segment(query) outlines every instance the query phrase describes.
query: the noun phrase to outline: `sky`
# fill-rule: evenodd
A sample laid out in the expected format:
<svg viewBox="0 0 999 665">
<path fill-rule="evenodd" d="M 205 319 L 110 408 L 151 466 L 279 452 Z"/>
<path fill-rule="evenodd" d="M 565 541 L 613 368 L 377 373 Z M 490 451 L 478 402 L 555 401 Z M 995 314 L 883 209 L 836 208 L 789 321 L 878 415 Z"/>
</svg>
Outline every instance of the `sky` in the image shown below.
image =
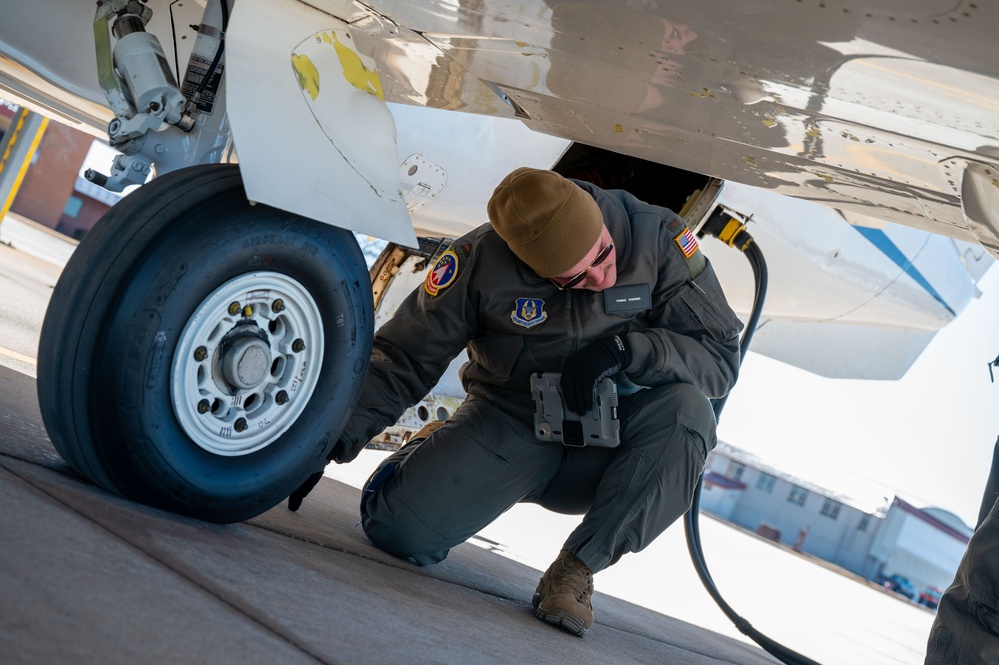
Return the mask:
<svg viewBox="0 0 999 665">
<path fill-rule="evenodd" d="M 990 382 L 988 363 L 999 355 L 999 268 L 993 266 L 977 285 L 984 295 L 972 301 L 956 320 L 939 332 L 905 375 L 898 381 L 871 381 L 827 379 L 749 351 L 737 383 L 720 418 L 719 439 L 757 455 L 767 463 L 825 487 L 863 500 L 873 493 L 895 493 L 918 507 L 943 507 L 974 527 L 999 430 L 999 369 L 994 384 Z"/>
</svg>

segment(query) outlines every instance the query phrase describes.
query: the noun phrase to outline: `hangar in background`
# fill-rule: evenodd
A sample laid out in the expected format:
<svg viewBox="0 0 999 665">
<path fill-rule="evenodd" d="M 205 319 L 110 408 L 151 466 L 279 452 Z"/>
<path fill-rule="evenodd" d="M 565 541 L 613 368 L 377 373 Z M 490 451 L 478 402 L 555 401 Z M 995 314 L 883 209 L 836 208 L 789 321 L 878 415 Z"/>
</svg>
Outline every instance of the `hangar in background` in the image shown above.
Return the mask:
<svg viewBox="0 0 999 665">
<path fill-rule="evenodd" d="M 106 152 L 112 149 L 90 135 L 61 123 L 47 122 L 37 131 L 41 134 L 34 149 L 24 155 L 32 168 L 23 170 L 10 201 L 2 200 L 0 204 L 9 204 L 9 210 L 28 219 L 77 239 L 81 238 L 108 209 L 121 198 L 121 194 L 110 192 L 87 181 L 79 174 L 93 152 Z M 0 99 L 0 148 L 16 138 L 16 131 L 23 118 L 33 113 Z M 0 166 L 1 177 L 12 178 L 21 168 L 23 161 L 19 164 L 3 162 Z M 0 157 L 8 151 L 0 150 Z"/>
<path fill-rule="evenodd" d="M 864 500 L 831 490 L 792 475 L 766 463 L 755 455 L 720 441 L 707 460 L 700 509 L 712 515 L 804 553 L 829 562 L 876 583 L 893 573 L 907 577 L 919 592 L 930 586 L 945 588 L 950 585 L 973 531 L 958 516 L 939 508 L 920 508 L 894 494 Z"/>
</svg>

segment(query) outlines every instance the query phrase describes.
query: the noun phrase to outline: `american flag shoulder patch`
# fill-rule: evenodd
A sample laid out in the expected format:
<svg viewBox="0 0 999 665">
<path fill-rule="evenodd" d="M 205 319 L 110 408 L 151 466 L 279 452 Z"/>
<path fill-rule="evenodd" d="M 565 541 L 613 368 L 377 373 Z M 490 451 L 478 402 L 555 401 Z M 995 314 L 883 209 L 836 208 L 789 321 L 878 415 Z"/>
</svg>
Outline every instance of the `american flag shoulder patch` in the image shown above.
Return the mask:
<svg viewBox="0 0 999 665">
<path fill-rule="evenodd" d="M 674 240 L 678 245 L 685 258 L 689 258 L 697 252 L 699 247 L 696 238 L 690 230 L 691 229 L 685 227 L 684 229 Z"/>
</svg>

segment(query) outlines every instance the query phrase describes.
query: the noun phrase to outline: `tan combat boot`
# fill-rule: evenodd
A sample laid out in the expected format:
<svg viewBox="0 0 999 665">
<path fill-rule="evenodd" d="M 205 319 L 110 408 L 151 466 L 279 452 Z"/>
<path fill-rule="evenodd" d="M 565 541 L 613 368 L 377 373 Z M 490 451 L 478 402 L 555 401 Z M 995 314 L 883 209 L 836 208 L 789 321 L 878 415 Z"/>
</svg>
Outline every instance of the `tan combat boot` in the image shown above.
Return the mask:
<svg viewBox="0 0 999 665">
<path fill-rule="evenodd" d="M 563 549 L 542 577 L 534 594 L 532 603 L 535 609 L 535 615 L 548 623 L 580 636 L 592 626 L 594 618 L 591 600 L 594 588 L 592 572 L 572 553 Z"/>
</svg>

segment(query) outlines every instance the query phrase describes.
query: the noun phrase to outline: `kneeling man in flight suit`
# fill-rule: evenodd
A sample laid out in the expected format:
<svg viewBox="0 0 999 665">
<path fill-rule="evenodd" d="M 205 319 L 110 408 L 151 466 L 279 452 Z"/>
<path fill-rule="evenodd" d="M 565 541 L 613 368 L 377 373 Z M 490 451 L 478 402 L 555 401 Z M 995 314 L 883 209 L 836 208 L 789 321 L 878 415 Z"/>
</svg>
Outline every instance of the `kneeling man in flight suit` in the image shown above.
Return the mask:
<svg viewBox="0 0 999 665">
<path fill-rule="evenodd" d="M 685 223 L 670 210 L 642 202 L 626 192 L 567 179 L 551 171 L 519 167 L 498 185 L 488 204 L 489 222 L 455 241 L 430 269 L 424 285 L 413 292 L 376 334 L 370 365 L 355 412 L 329 457 L 340 464 L 354 459 L 367 442 L 428 393 L 460 350 L 467 348 L 469 359 L 459 374 L 468 397 L 448 421 L 431 423 L 385 460 L 362 491 L 362 529 L 378 548 L 421 565 L 435 564 L 517 502 L 534 502 L 554 511 L 584 516 L 536 587 L 533 602 L 537 618 L 581 636 L 593 623 L 593 574 L 617 562 L 626 553 L 642 550 L 687 510 L 706 456 L 716 443 L 715 419 L 709 399 L 724 396 L 734 385 L 738 372 L 740 323 L 727 303 L 714 272 Z M 619 389 L 620 444 L 616 447 L 571 447 L 539 440 L 534 433 L 530 376 L 542 372 L 560 372 L 566 407 L 581 415 L 591 407 L 597 382 L 611 376 Z M 321 475 L 321 470 L 292 495 L 289 506 L 296 508 Z"/>
</svg>

